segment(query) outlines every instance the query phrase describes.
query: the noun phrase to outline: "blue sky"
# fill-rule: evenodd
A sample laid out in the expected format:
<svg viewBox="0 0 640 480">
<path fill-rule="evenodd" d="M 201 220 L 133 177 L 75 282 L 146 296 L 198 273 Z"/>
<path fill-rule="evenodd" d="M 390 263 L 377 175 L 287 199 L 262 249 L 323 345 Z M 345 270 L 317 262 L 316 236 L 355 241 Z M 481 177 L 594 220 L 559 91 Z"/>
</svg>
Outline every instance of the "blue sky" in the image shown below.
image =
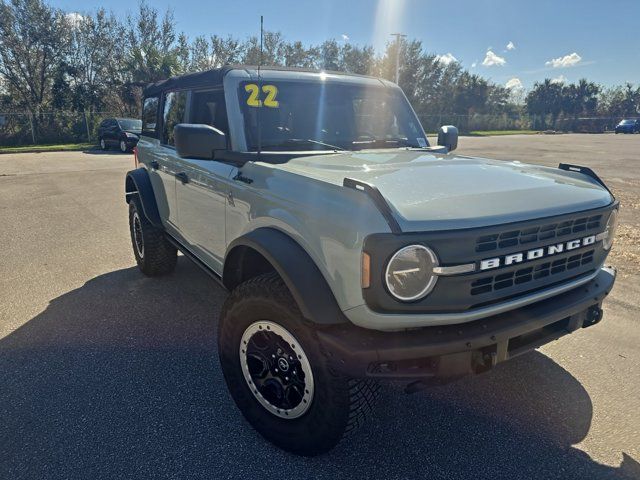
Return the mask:
<svg viewBox="0 0 640 480">
<path fill-rule="evenodd" d="M 528 89 L 534 81 L 546 78 L 563 78 L 572 82 L 584 77 L 606 85 L 620 84 L 625 82 L 640 83 L 640 0 L 583 0 L 577 1 L 527 0 L 460 0 L 456 2 L 417 0 L 329 0 L 316 1 L 264 0 L 223 1 L 217 0 L 149 0 L 150 4 L 161 10 L 172 9 L 179 29 L 192 37 L 201 34 L 232 35 L 243 38 L 258 32 L 260 14 L 265 15 L 265 29 L 282 32 L 287 39 L 316 44 L 331 38 L 360 45 L 370 44 L 380 51 L 394 32 L 404 32 L 409 38 L 421 40 L 426 50 L 441 55 L 451 54 L 466 68 L 503 85 L 515 77 Z M 122 17 L 136 9 L 135 0 L 53 0 L 51 4 L 70 12 L 88 12 L 103 6 Z M 509 41 L 514 48 L 508 50 Z"/>
</svg>

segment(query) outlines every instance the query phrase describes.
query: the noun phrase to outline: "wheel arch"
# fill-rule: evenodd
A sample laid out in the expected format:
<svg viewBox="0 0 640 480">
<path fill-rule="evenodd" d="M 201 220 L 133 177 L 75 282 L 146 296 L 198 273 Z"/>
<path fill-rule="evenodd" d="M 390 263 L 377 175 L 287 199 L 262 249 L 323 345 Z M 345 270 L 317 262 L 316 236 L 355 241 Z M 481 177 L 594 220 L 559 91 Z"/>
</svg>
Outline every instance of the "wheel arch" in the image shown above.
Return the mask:
<svg viewBox="0 0 640 480">
<path fill-rule="evenodd" d="M 236 239 L 230 244 L 225 257 L 222 280 L 225 287 L 231 290 L 241 283 L 257 275 L 271 271 L 276 271 L 291 293 L 305 318 L 317 324 L 331 324 L 344 323 L 348 321 L 339 306 L 324 276 L 307 252 L 294 240 L 284 232 L 272 228 L 264 227 L 252 231 Z"/>
<path fill-rule="evenodd" d="M 137 196 L 142 207 L 143 212 L 152 225 L 159 228 L 163 228 L 152 185 L 147 170 L 143 168 L 138 168 L 127 172 L 125 182 L 125 200 L 128 205 L 135 196 Z"/>
</svg>

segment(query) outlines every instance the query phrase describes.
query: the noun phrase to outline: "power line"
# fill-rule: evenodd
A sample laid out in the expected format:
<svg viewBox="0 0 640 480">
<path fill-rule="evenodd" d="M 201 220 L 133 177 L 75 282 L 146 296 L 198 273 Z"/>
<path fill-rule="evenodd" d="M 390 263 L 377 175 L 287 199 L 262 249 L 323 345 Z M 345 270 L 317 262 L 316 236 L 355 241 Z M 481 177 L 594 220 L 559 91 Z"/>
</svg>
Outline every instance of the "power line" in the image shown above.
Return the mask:
<svg viewBox="0 0 640 480">
<path fill-rule="evenodd" d="M 395 36 L 396 40 L 396 60 L 395 79 L 395 83 L 398 84 L 399 82 L 399 78 L 400 56 L 400 40 L 401 38 L 405 38 L 407 35 L 400 33 L 394 33 L 390 36 Z"/>
</svg>

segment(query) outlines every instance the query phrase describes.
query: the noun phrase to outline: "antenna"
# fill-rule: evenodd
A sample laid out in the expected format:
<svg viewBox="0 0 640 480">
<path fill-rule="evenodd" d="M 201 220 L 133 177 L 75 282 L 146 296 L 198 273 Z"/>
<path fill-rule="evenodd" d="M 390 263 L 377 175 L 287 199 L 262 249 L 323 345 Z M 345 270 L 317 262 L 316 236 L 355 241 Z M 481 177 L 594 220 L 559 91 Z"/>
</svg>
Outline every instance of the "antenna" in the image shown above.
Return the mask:
<svg viewBox="0 0 640 480">
<path fill-rule="evenodd" d="M 258 67 L 257 71 L 258 73 L 258 85 L 259 89 L 258 98 L 259 98 L 258 105 L 257 121 L 258 133 L 258 142 L 257 151 L 259 157 L 261 153 L 262 131 L 261 127 L 262 105 L 262 84 L 261 69 L 261 65 L 263 61 L 263 17 L 261 14 L 260 19 L 260 53 Z"/>
</svg>

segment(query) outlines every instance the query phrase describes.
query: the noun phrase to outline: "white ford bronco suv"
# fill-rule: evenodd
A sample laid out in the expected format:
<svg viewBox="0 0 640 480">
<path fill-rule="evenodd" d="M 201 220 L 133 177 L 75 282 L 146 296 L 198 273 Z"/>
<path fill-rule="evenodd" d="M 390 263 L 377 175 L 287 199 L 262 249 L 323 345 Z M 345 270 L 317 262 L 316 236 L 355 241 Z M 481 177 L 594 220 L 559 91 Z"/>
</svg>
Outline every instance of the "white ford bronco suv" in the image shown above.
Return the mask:
<svg viewBox="0 0 640 480">
<path fill-rule="evenodd" d="M 170 274 L 180 250 L 230 292 L 219 318 L 217 349 L 229 392 L 246 418 L 263 436 L 283 449 L 306 456 L 326 452 L 357 427 L 372 407 L 380 379 L 406 380 L 408 392 L 422 385 L 489 370 L 498 363 L 602 320 L 601 303 L 614 284 L 615 270 L 603 265 L 614 239 L 618 204 L 603 182 L 588 168 L 564 164 L 553 168 L 455 155 L 457 129 L 442 126 L 436 146 L 430 146 L 422 127 L 401 89 L 387 80 L 338 73 L 239 66 L 171 78 L 148 86 L 144 91 L 142 129 L 136 155 L 137 168 L 125 176 L 133 252 L 144 275 Z"/>
</svg>

